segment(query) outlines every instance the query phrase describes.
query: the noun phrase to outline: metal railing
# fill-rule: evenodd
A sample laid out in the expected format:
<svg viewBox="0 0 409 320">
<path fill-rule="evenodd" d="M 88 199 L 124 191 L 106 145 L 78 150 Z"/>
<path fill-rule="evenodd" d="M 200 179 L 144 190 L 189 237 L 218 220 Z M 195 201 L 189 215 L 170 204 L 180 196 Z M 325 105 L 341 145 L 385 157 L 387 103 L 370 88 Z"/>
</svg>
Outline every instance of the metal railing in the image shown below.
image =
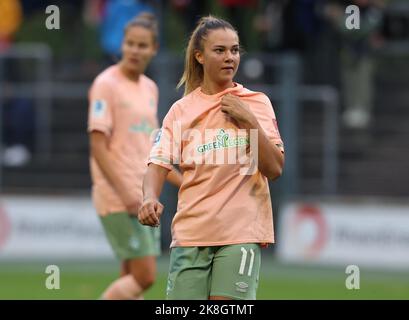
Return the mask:
<svg viewBox="0 0 409 320">
<path fill-rule="evenodd" d="M 0 92 L 0 119 L 2 120 L 3 105 L 5 98 L 16 97 L 16 96 L 30 98 L 34 100 L 35 120 L 35 151 L 45 159 L 48 159 L 50 155 L 51 137 L 50 137 L 51 101 L 52 88 L 51 84 L 52 76 L 52 55 L 51 50 L 46 44 L 35 44 L 17 44 L 11 47 L 6 52 L 0 52 L 0 81 L 2 89 Z M 5 68 L 4 64 L 7 59 L 14 59 L 19 61 L 29 59 L 35 61 L 35 80 L 31 82 L 27 82 L 23 84 L 19 84 L 8 82 L 4 73 Z M 4 90 L 6 86 L 7 90 Z"/>
<path fill-rule="evenodd" d="M 280 109 L 282 112 L 280 119 L 280 126 L 283 137 L 286 155 L 285 172 L 283 176 L 285 192 L 289 195 L 297 194 L 299 187 L 300 174 L 299 169 L 299 159 L 298 126 L 292 126 L 299 122 L 299 109 L 301 106 L 300 102 L 314 101 L 321 102 L 324 111 L 323 132 L 323 144 L 322 142 L 323 155 L 322 194 L 334 194 L 337 192 L 338 180 L 338 152 L 339 148 L 338 143 L 338 114 L 339 102 L 338 91 L 334 88 L 330 86 L 322 86 L 316 85 L 312 86 L 302 85 L 298 87 L 295 96 L 296 104 L 286 103 L 286 96 L 282 86 L 278 85 L 272 85 L 256 84 L 248 87 L 254 90 L 266 93 L 270 99 L 280 102 Z"/>
<path fill-rule="evenodd" d="M 246 86 L 253 90 L 265 92 L 272 100 L 279 101 L 279 108 L 274 111 L 279 111 L 279 123 L 286 150 L 286 162 L 284 174 L 281 180 L 283 184 L 283 189 L 286 195 L 296 195 L 299 191 L 300 173 L 299 156 L 299 116 L 302 101 L 316 101 L 321 102 L 324 109 L 323 162 L 322 189 L 323 193 L 335 194 L 337 190 L 338 172 L 338 91 L 330 86 L 310 86 L 300 85 L 299 75 L 301 67 L 297 56 L 288 55 L 280 56 L 265 54 L 249 55 L 245 58 L 257 58 L 266 66 L 273 67 L 277 72 L 276 84 L 266 84 L 259 80 Z M 52 141 L 50 129 L 51 109 L 52 98 L 86 98 L 90 83 L 56 83 L 51 81 L 51 55 L 47 47 L 37 46 L 20 46 L 0 56 L 0 81 L 2 76 L 1 69 L 5 56 L 21 57 L 23 59 L 29 57 L 34 58 L 41 62 L 37 72 L 36 83 L 21 83 L 8 86 L 7 93 L 0 89 L 0 122 L 1 120 L 2 101 L 6 97 L 16 96 L 17 95 L 36 99 L 36 151 L 45 159 L 49 158 Z M 179 69 L 183 67 L 183 61 L 173 55 L 161 54 L 154 62 L 151 68 L 152 76 L 160 86 L 160 99 L 159 116 L 162 118 L 170 106 L 181 94 L 174 89 Z M 0 164 L 0 184 L 1 182 L 1 162 Z"/>
</svg>

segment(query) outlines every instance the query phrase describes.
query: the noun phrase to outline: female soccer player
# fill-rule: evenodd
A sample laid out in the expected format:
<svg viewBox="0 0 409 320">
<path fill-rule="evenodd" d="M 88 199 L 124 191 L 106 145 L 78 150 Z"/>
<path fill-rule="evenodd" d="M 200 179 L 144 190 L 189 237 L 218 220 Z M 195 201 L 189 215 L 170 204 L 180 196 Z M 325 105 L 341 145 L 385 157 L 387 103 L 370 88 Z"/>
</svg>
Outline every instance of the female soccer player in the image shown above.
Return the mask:
<svg viewBox="0 0 409 320">
<path fill-rule="evenodd" d="M 137 219 L 137 212 L 142 203 L 142 188 L 143 176 L 146 171 L 146 164 L 151 146 L 150 136 L 152 131 L 158 127 L 157 118 L 158 89 L 155 83 L 143 74 L 147 66 L 157 51 L 157 24 L 153 15 L 145 13 L 135 18 L 126 26 L 122 47 L 122 59 L 116 64 L 103 71 L 95 80 L 90 90 L 89 97 L 90 104 L 88 128 L 91 150 L 91 171 L 93 183 L 93 200 L 103 225 L 107 237 L 114 252 L 121 261 L 121 277 L 112 283 L 102 295 L 102 299 L 141 299 L 143 292 L 154 283 L 156 270 L 156 257 L 160 252 L 159 229 L 142 226 Z M 182 175 L 175 171 L 169 171 L 168 180 L 176 185 L 180 185 Z"/>
<path fill-rule="evenodd" d="M 158 200 L 164 180 L 172 164 L 179 162 L 183 177 L 179 193 L 177 212 L 172 223 L 172 244 L 167 290 L 167 299 L 255 299 L 260 267 L 260 247 L 274 242 L 271 200 L 267 179 L 276 179 L 281 175 L 284 159 L 282 142 L 277 128 L 275 115 L 271 103 L 265 94 L 248 90 L 233 80 L 240 62 L 239 38 L 234 28 L 226 21 L 209 16 L 201 19 L 191 37 L 187 48 L 184 73 L 179 84 L 185 84 L 185 95 L 172 106 L 164 120 L 160 137 L 154 145 L 150 154 L 148 170 L 143 183 L 144 201 L 138 215 L 140 223 L 153 226 L 158 225 L 162 207 Z M 246 169 L 246 164 L 240 154 L 259 159 L 254 171 Z"/>
</svg>

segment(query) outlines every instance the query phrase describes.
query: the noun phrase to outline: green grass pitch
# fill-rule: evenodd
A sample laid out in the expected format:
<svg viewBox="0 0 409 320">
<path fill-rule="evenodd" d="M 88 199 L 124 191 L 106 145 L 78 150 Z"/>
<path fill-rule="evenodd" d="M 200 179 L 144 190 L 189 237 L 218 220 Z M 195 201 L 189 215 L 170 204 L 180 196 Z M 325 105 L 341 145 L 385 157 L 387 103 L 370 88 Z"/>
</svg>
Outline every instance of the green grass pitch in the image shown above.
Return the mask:
<svg viewBox="0 0 409 320">
<path fill-rule="evenodd" d="M 409 271 L 378 271 L 360 268 L 360 289 L 348 290 L 345 285 L 346 276 L 344 267 L 301 266 L 280 264 L 273 259 L 263 259 L 258 295 L 258 299 L 268 300 L 273 299 L 353 299 L 409 299 Z M 98 299 L 104 288 L 118 275 L 118 264 L 111 262 L 103 261 L 90 263 L 72 262 L 4 262 L 0 263 L 0 299 Z M 159 261 L 157 282 L 145 295 L 145 299 L 164 299 L 166 282 L 168 257 L 164 255 Z M 45 283 L 46 279 L 49 275 L 45 273 L 46 265 L 54 264 L 60 267 L 60 290 L 51 290 L 46 288 Z"/>
</svg>

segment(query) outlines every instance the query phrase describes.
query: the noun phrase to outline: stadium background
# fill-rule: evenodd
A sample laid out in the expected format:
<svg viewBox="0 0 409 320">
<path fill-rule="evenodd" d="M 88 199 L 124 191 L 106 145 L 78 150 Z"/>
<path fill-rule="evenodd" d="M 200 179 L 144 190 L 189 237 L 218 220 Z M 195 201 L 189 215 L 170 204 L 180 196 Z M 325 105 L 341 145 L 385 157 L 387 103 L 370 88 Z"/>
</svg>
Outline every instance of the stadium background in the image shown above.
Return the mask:
<svg viewBox="0 0 409 320">
<path fill-rule="evenodd" d="M 160 51 L 147 72 L 158 83 L 160 90 L 159 116 L 161 121 L 172 103 L 182 94 L 174 89 L 183 68 L 183 50 L 196 15 L 210 13 L 224 17 L 238 27 L 245 51 L 237 81 L 268 94 L 274 105 L 286 147 L 286 168 L 279 181 L 271 184 L 277 246 L 264 250 L 259 299 L 409 299 L 409 210 L 408 131 L 409 11 L 409 2 L 404 0 L 386 1 L 382 21 L 377 33 L 378 45 L 372 50 L 375 62 L 373 120 L 366 129 L 352 129 L 341 120 L 345 105 L 340 82 L 342 39 L 325 17 L 325 7 L 332 3 L 347 6 L 347 1 L 302 0 L 286 1 L 213 1 L 138 1 L 144 5 L 150 5 L 159 18 L 161 28 Z M 87 91 L 93 78 L 114 60 L 101 45 L 105 0 L 73 1 L 22 1 L 0 0 L 0 105 L 3 143 L 0 162 L 0 299 L 96 299 L 102 291 L 118 274 L 118 266 L 105 242 L 90 201 L 90 181 L 88 165 L 87 114 Z M 158 282 L 146 295 L 146 299 L 163 299 L 168 259 L 169 225 L 176 206 L 177 190 L 167 184 L 161 198 L 166 207 L 162 223 L 162 246 L 164 255 L 159 262 Z M 61 278 L 59 290 L 50 290 L 45 287 L 47 265 L 59 265 Z M 360 290 L 348 290 L 345 285 L 347 265 L 357 265 L 360 269 Z M 60 29 L 48 30 L 45 25 L 48 5 L 56 5 L 60 12 Z M 21 4 L 22 16 L 13 15 L 12 2 Z M 12 138 L 25 148 L 9 149 Z"/>
</svg>

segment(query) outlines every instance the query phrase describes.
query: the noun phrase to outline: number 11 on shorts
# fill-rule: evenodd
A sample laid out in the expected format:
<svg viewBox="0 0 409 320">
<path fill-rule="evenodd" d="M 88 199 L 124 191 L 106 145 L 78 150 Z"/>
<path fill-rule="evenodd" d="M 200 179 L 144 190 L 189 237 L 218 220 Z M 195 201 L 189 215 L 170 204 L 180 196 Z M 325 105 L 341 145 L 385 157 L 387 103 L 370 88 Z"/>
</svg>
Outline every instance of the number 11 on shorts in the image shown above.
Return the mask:
<svg viewBox="0 0 409 320">
<path fill-rule="evenodd" d="M 244 275 L 247 259 L 248 251 L 243 247 L 241 247 L 242 256 L 240 265 L 239 272 L 240 275 Z M 247 276 L 251 276 L 252 271 L 253 267 L 255 254 L 253 249 L 249 249 L 250 253 L 250 260 L 248 269 Z"/>
</svg>

